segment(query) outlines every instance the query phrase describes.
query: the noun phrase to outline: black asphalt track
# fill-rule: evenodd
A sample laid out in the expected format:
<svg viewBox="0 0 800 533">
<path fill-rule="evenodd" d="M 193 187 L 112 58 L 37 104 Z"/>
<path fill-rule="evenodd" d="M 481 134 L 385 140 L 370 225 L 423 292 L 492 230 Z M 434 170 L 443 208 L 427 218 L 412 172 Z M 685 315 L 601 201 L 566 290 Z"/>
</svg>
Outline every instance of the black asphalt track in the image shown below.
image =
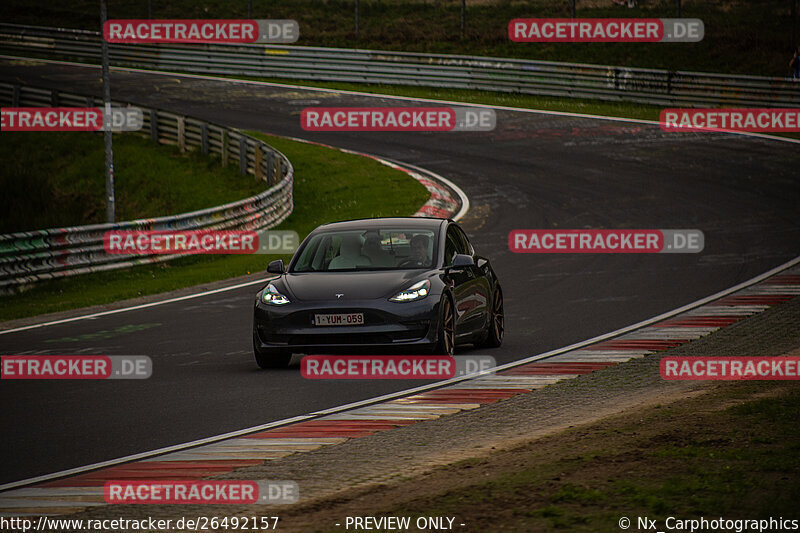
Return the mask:
<svg viewBox="0 0 800 533">
<path fill-rule="evenodd" d="M 468 194 L 472 207 L 462 222 L 479 253 L 490 257 L 504 285 L 508 333 L 503 348 L 487 352 L 503 363 L 586 339 L 648 318 L 742 282 L 800 254 L 800 145 L 740 135 L 701 133 L 667 133 L 650 124 L 504 110 L 497 111 L 497 129 L 491 133 L 307 133 L 299 127 L 299 113 L 306 106 L 362 106 L 421 105 L 392 99 L 139 72 L 113 71 L 112 88 L 114 99 L 160 108 L 235 127 L 308 139 L 419 165 L 452 180 Z M 3 465 L 0 484 L 227 432 L 408 388 L 421 382 L 328 382 L 303 380 L 297 368 L 266 373 L 256 369 L 250 349 L 251 308 L 256 286 L 157 307 L 0 336 L 0 354 L 62 354 L 149 355 L 155 363 L 152 379 L 140 381 L 67 382 L 28 381 L 0 382 Z M 705 250 L 699 254 L 607 255 L 559 254 L 512 254 L 506 245 L 509 231 L 520 228 L 697 228 L 705 232 Z M 99 69 L 42 63 L 0 61 L 0 81 L 100 95 Z M 481 353 L 468 348 L 460 353 Z"/>
</svg>

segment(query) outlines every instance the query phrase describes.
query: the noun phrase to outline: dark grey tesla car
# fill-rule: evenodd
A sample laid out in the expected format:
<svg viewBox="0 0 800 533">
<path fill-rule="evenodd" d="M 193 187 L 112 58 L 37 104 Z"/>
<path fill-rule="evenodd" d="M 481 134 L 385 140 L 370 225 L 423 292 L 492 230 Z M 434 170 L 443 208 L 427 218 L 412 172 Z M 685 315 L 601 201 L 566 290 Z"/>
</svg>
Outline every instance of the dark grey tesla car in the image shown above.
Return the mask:
<svg viewBox="0 0 800 533">
<path fill-rule="evenodd" d="M 348 353 L 415 352 L 452 354 L 456 344 L 473 343 L 482 347 L 497 347 L 502 343 L 504 331 L 503 298 L 500 285 L 488 259 L 477 255 L 463 230 L 452 220 L 408 217 L 353 220 L 322 225 L 309 234 L 295 253 L 287 269 L 280 259 L 269 264 L 268 272 L 280 275 L 257 293 L 254 311 L 253 336 L 255 358 L 260 368 L 286 367 L 293 353 Z"/>
</svg>

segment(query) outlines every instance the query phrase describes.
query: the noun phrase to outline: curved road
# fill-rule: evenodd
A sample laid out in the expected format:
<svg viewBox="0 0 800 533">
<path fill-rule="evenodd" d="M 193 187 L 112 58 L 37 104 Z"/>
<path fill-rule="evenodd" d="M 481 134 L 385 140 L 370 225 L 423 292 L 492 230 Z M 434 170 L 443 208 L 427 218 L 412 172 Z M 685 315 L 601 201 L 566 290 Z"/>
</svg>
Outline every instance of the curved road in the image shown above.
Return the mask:
<svg viewBox="0 0 800 533">
<path fill-rule="evenodd" d="M 167 109 L 230 126 L 310 139 L 418 165 L 447 177 L 465 190 L 473 206 L 462 222 L 479 252 L 491 258 L 506 291 L 507 337 L 503 347 L 490 353 L 502 363 L 572 343 L 648 318 L 739 283 L 800 254 L 800 183 L 797 179 L 800 145 L 738 135 L 661 132 L 658 125 L 499 109 L 497 130 L 491 133 L 307 133 L 299 127 L 299 111 L 306 106 L 405 106 L 393 99 L 287 87 L 115 70 L 112 79 L 113 98 Z M 144 381 L 65 382 L 1 382 L 0 387 L 4 463 L 0 484 L 214 435 L 408 388 L 420 382 L 327 382 L 302 380 L 297 369 L 265 373 L 255 370 L 250 347 L 251 305 L 256 286 L 157 307 L 0 336 L 0 353 L 150 355 L 154 362 L 154 377 Z M 507 250 L 507 234 L 517 228 L 699 228 L 706 233 L 703 254 L 609 255 L 557 255 L 513 254 Z M 0 61 L 0 80 L 101 95 L 98 68 L 32 62 Z"/>
</svg>

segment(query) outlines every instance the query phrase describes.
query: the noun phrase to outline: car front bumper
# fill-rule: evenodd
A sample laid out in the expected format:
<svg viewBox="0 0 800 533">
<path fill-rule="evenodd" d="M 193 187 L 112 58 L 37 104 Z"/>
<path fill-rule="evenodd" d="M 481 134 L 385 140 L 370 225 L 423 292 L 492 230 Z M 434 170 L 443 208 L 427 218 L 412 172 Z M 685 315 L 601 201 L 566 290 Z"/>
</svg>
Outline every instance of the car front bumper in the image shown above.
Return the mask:
<svg viewBox="0 0 800 533">
<path fill-rule="evenodd" d="M 432 348 L 437 342 L 439 330 L 439 298 L 431 295 L 424 299 L 414 302 L 397 303 L 386 300 L 345 301 L 341 302 L 293 302 L 284 306 L 267 305 L 257 300 L 254 309 L 254 340 L 261 349 L 287 349 L 298 353 L 347 352 L 360 353 L 377 348 L 391 352 L 416 350 Z M 364 313 L 366 322 L 362 325 L 346 326 L 318 326 L 313 324 L 313 315 L 331 313 Z"/>
</svg>

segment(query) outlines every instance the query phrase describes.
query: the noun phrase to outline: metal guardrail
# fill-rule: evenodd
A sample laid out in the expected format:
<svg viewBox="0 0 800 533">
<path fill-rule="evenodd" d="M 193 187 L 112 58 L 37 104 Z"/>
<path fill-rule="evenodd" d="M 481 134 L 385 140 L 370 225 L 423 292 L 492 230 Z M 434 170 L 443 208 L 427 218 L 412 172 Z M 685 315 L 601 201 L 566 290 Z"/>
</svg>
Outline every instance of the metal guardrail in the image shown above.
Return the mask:
<svg viewBox="0 0 800 533">
<path fill-rule="evenodd" d="M 267 189 L 260 194 L 238 201 L 206 209 L 177 215 L 123 222 L 52 229 L 0 235 L 0 293 L 8 293 L 35 282 L 86 273 L 104 271 L 173 259 L 181 255 L 155 255 L 143 256 L 107 254 L 103 246 L 103 235 L 110 230 L 256 230 L 275 226 L 289 216 L 293 209 L 293 166 L 283 154 L 261 141 L 233 130 L 195 119 L 155 109 L 143 109 L 145 134 L 149 134 L 154 142 L 177 145 L 182 152 L 195 147 L 206 154 L 219 154 L 223 165 L 237 165 L 241 174 L 250 174 L 266 183 Z M 0 83 L 0 104 L 16 107 L 39 107 L 56 106 L 103 107 L 101 99 L 55 91 Z"/>
<path fill-rule="evenodd" d="M 190 45 L 111 45 L 110 49 L 112 65 L 197 73 L 368 83 L 376 83 L 487 90 L 551 96 L 584 98 L 675 106 L 692 106 L 725 105 L 790 107 L 800 105 L 800 84 L 789 79 L 634 68 L 483 57 L 273 45 L 194 44 Z M 100 62 L 100 33 L 87 31 L 0 24 L 0 54 L 33 55 L 94 62 Z"/>
</svg>

